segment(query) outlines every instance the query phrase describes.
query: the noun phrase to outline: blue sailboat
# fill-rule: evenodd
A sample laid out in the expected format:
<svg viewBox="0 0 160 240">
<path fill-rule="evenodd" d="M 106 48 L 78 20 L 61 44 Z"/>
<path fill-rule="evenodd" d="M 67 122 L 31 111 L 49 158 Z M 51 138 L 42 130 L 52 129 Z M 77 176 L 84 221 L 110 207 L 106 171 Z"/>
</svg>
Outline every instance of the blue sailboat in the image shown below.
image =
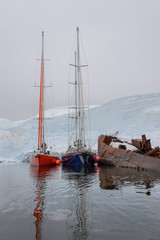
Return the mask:
<svg viewBox="0 0 160 240">
<path fill-rule="evenodd" d="M 68 149 L 62 156 L 62 164 L 68 166 L 76 166 L 80 167 L 93 166 L 95 162 L 95 157 L 96 159 L 95 153 L 91 151 L 91 150 L 86 144 L 85 129 L 86 131 L 85 120 L 85 116 L 83 94 L 83 86 L 81 70 L 82 67 L 86 67 L 88 65 L 81 65 L 80 54 L 79 33 L 79 28 L 77 27 L 76 35 L 77 45 L 76 43 L 75 60 L 75 64 L 69 64 L 75 68 L 75 81 L 70 84 L 74 85 L 75 97 L 74 103 L 74 107 L 71 108 L 75 110 L 71 118 L 74 120 L 74 128 L 75 138 L 73 142 L 73 145 L 70 145 Z"/>
</svg>

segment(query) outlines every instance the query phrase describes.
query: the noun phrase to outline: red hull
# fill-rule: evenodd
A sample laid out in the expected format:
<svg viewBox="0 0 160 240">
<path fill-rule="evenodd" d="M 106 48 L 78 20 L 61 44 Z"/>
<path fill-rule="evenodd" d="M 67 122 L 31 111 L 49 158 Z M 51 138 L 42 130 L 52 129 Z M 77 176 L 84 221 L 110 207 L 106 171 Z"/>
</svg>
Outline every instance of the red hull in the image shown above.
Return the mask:
<svg viewBox="0 0 160 240">
<path fill-rule="evenodd" d="M 58 157 L 49 155 L 41 154 L 38 154 L 34 155 L 29 158 L 30 164 L 32 166 L 36 166 L 38 167 L 42 166 L 46 166 L 59 165 L 61 162 Z"/>
</svg>

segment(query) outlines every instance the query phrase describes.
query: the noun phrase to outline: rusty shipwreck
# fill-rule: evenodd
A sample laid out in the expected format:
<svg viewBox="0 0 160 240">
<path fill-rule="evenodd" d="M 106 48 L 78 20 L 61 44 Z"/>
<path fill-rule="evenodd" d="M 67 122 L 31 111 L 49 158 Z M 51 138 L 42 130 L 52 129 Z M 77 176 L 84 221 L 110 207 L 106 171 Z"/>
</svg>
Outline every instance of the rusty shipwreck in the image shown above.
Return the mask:
<svg viewBox="0 0 160 240">
<path fill-rule="evenodd" d="M 130 142 L 121 140 L 121 139 L 115 136 L 107 135 L 100 135 L 98 139 L 98 149 L 99 163 L 101 164 L 105 164 L 111 166 L 123 167 L 141 169 L 151 170 L 155 170 L 160 172 L 160 148 L 158 147 L 152 148 L 151 145 L 150 139 L 147 139 L 145 135 L 144 136 L 143 134 L 141 139 L 131 139 L 131 141 Z"/>
</svg>

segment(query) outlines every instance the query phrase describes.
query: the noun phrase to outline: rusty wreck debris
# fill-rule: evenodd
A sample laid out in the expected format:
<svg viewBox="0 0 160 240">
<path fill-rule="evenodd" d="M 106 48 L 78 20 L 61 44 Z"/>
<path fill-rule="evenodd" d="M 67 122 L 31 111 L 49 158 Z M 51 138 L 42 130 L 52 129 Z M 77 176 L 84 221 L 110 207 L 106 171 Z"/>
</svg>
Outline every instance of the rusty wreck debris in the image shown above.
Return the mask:
<svg viewBox="0 0 160 240">
<path fill-rule="evenodd" d="M 150 141 L 150 139 L 146 139 L 146 135 L 142 135 L 142 139 L 132 139 L 131 142 L 123 141 L 117 137 L 115 136 L 105 135 L 101 135 L 98 139 L 98 154 L 100 158 L 99 163 L 109 165 L 111 166 L 124 167 L 140 169 L 144 169 L 160 171 L 160 148 L 156 147 L 152 149 Z"/>
</svg>

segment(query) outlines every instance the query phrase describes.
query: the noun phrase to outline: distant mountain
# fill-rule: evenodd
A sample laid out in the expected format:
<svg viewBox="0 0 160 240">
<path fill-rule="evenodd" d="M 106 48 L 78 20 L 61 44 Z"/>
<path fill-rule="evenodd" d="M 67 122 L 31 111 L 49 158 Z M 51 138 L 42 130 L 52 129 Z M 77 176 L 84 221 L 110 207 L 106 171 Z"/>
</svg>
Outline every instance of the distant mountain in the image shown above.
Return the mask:
<svg viewBox="0 0 160 240">
<path fill-rule="evenodd" d="M 153 147 L 160 145 L 160 93 L 153 94 L 139 95 L 115 99 L 99 106 L 94 107 L 89 110 L 86 110 L 86 118 L 90 120 L 90 128 L 88 124 L 88 130 L 91 129 L 90 134 L 87 135 L 91 145 L 95 150 L 97 147 L 97 139 L 100 134 L 113 134 L 118 131 L 118 136 L 128 140 L 132 138 L 140 138 L 141 134 L 146 134 L 147 138 L 150 138 Z M 24 121 L 11 121 L 4 119 L 0 119 L 0 161 L 19 161 L 24 160 L 29 153 L 37 148 L 37 135 L 38 121 L 37 116 Z M 47 143 L 55 148 L 55 151 L 60 152 L 64 152 L 68 146 L 68 107 L 62 107 L 60 108 L 51 109 L 46 111 L 47 122 L 47 126 L 46 130 L 47 134 Z"/>
</svg>

